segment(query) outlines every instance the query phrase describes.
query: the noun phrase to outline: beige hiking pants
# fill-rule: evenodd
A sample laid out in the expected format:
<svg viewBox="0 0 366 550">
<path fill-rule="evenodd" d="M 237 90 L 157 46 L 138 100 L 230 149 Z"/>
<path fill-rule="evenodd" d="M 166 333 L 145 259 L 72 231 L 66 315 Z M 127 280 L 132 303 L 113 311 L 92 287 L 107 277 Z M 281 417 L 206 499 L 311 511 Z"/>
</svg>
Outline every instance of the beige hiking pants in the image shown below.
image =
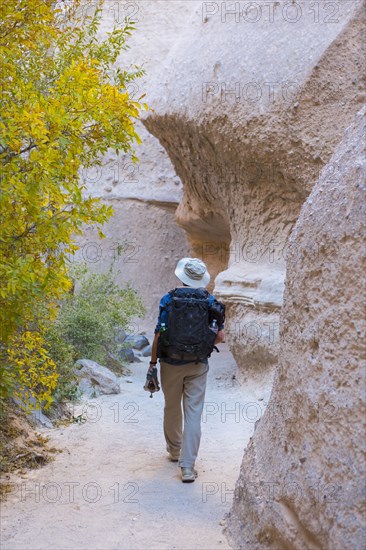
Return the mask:
<svg viewBox="0 0 366 550">
<path fill-rule="evenodd" d="M 194 362 L 183 365 L 173 365 L 160 361 L 161 384 L 165 399 L 164 416 L 164 433 L 168 451 L 174 456 L 180 457 L 179 463 L 180 467 L 193 467 L 198 453 L 201 435 L 201 417 L 204 403 L 207 375 L 209 368 L 208 364 Z M 182 432 L 182 402 L 183 400 L 184 428 Z"/>
</svg>

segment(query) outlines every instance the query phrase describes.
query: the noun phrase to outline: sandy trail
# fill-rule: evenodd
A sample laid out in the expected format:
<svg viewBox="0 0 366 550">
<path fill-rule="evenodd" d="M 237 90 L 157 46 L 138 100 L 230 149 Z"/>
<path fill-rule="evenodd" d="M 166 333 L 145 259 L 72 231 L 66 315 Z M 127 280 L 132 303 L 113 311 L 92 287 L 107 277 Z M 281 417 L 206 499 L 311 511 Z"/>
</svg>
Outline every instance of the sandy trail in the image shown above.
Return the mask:
<svg viewBox="0 0 366 550">
<path fill-rule="evenodd" d="M 238 474 L 244 448 L 253 432 L 255 420 L 269 398 L 270 384 L 243 384 L 233 358 L 225 345 L 221 345 L 221 354 L 214 353 L 211 359 L 202 426 L 202 435 L 200 451 L 196 464 L 199 475 L 195 483 L 183 484 L 180 480 L 178 467 L 167 458 L 162 430 L 163 396 L 161 391 L 151 399 L 143 389 L 148 359 L 142 363 L 132 365 L 133 373 L 129 378 L 121 378 L 121 394 L 101 397 L 85 402 L 84 407 L 88 420 L 82 424 L 42 431 L 50 436 L 53 445 L 64 450 L 52 462 L 38 470 L 29 471 L 24 477 L 13 478 L 14 490 L 2 504 L 1 519 L 1 549 L 6 550 L 67 550 L 178 549 L 228 549 L 229 545 L 222 531 L 222 518 L 231 506 L 232 494 Z"/>
</svg>

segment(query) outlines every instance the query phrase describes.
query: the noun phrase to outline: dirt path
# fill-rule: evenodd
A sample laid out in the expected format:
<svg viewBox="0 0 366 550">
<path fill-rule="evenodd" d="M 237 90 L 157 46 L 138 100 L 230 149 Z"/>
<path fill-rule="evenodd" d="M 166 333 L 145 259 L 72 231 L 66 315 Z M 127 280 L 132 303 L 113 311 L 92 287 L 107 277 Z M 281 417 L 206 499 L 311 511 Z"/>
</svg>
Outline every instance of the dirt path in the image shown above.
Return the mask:
<svg viewBox="0 0 366 550">
<path fill-rule="evenodd" d="M 199 476 L 194 484 L 182 484 L 177 465 L 167 459 L 162 431 L 163 397 L 160 391 L 151 400 L 142 388 L 148 362 L 133 365 L 133 375 L 128 378 L 121 378 L 121 394 L 89 400 L 83 407 L 88 419 L 82 424 L 45 431 L 55 446 L 64 449 L 53 462 L 38 470 L 31 471 L 23 478 L 16 479 L 13 491 L 2 504 L 1 521 L 1 549 L 6 550 L 86 549 L 91 550 L 144 549 L 228 549 L 228 543 L 222 532 L 222 518 L 230 508 L 234 486 L 237 479 L 243 451 L 253 431 L 255 418 L 269 398 L 269 382 L 261 386 L 240 383 L 237 368 L 229 351 L 222 345 L 222 351 L 210 360 L 209 379 L 203 416 L 201 448 L 196 464 Z"/>
</svg>

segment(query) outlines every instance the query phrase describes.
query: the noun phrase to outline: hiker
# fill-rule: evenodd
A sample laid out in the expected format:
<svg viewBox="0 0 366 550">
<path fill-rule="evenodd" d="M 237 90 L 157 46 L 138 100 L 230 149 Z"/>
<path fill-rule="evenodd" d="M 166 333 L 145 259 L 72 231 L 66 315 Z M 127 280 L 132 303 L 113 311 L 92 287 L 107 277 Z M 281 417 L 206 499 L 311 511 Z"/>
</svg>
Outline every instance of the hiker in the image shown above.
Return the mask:
<svg viewBox="0 0 366 550">
<path fill-rule="evenodd" d="M 201 433 L 201 417 L 204 403 L 207 374 L 209 368 L 208 359 L 216 344 L 224 341 L 224 332 L 225 306 L 215 299 L 205 288 L 211 279 L 206 266 L 199 258 L 183 258 L 177 264 L 175 274 L 183 285 L 165 294 L 160 300 L 158 321 L 156 326 L 148 375 L 154 379 L 155 391 L 159 389 L 158 385 L 156 365 L 159 357 L 162 388 L 165 400 L 164 415 L 164 434 L 170 461 L 179 462 L 183 482 L 193 482 L 198 475 L 194 467 L 200 443 Z M 182 433 L 182 400 L 184 416 L 184 430 Z"/>
</svg>

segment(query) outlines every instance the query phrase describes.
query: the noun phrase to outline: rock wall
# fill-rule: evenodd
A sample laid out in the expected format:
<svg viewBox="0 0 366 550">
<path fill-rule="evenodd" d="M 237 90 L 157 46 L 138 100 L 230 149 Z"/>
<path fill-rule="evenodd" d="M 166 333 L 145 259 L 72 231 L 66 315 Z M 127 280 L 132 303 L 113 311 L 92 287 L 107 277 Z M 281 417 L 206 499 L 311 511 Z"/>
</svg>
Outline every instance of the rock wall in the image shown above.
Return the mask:
<svg viewBox="0 0 366 550">
<path fill-rule="evenodd" d="M 158 296 L 177 283 L 173 273 L 175 261 L 186 254 L 201 257 L 208 265 L 212 276 L 210 288 L 226 301 L 228 309 L 227 333 L 237 362 L 252 374 L 276 363 L 278 354 L 279 314 L 282 303 L 288 238 L 303 203 L 320 169 L 328 159 L 343 127 L 347 126 L 363 98 L 363 53 L 359 36 L 362 25 L 362 1 L 346 2 L 332 14 L 326 1 L 317 3 L 319 13 L 312 12 L 307 1 L 297 2 L 293 9 L 284 2 L 247 4 L 234 2 L 234 14 L 227 2 L 170 2 L 166 0 L 139 0 L 126 3 L 104 3 L 102 35 L 129 15 L 137 21 L 137 29 L 118 62 L 123 69 L 134 63 L 143 65 L 147 74 L 128 89 L 135 98 L 146 92 L 146 100 L 152 109 L 137 126 L 144 143 L 135 149 L 140 161 L 135 167 L 128 156 L 109 153 L 102 168 L 82 175 L 90 193 L 117 207 L 116 214 L 106 229 L 107 239 L 101 242 L 92 230 L 80 241 L 82 258 L 93 252 L 102 260 L 88 263 L 92 269 L 102 269 L 115 244 L 128 241 L 128 254 L 139 252 L 138 261 L 122 261 L 121 282 L 130 280 L 143 295 L 148 312 L 142 328 L 150 326 L 156 314 Z M 140 223 L 146 213 L 148 224 Z M 150 272 L 147 285 L 146 268 Z"/>
<path fill-rule="evenodd" d="M 176 204 L 164 202 L 158 203 L 147 200 L 123 199 L 104 202 L 112 204 L 115 212 L 113 218 L 102 228 L 107 239 L 100 240 L 95 229 L 89 228 L 84 231 L 83 238 L 79 240 L 80 248 L 76 256 L 77 260 L 87 261 L 90 269 L 96 272 L 104 272 L 114 257 L 116 270 L 118 270 L 117 281 L 122 284 L 129 282 L 140 294 L 147 310 L 146 317 L 142 319 L 134 319 L 129 329 L 132 334 L 147 330 L 150 338 L 155 326 L 160 298 L 168 290 L 175 287 L 178 282 L 174 274 L 174 267 L 179 258 L 186 255 L 188 245 L 184 232 L 176 227 L 174 215 Z M 120 256 L 116 253 L 118 243 L 123 247 Z"/>
<path fill-rule="evenodd" d="M 366 214 L 365 191 L 365 109 L 363 109 L 340 143 L 306 202 L 291 237 L 299 252 L 288 259 L 284 308 L 282 314 L 280 360 L 269 405 L 244 455 L 229 523 L 229 531 L 235 548 L 312 549 L 341 549 L 358 550 L 365 546 L 365 522 L 364 491 L 365 467 L 363 454 L 365 419 L 365 312 L 364 308 L 365 286 L 364 243 Z M 316 258 L 308 255 L 308 245 L 314 242 L 320 243 Z M 328 179 L 334 164 L 339 169 L 337 181 Z"/>
<path fill-rule="evenodd" d="M 80 242 L 81 249 L 95 269 L 102 269 L 118 241 L 129 245 L 120 258 L 121 281 L 131 280 L 144 297 L 148 310 L 146 325 L 150 329 L 155 320 L 158 297 L 175 284 L 174 267 L 179 257 L 191 254 L 203 258 L 212 274 L 211 290 L 227 303 L 227 336 L 238 364 L 252 379 L 256 373 L 266 373 L 280 359 L 271 400 L 244 456 L 227 530 L 236 548 L 313 549 L 363 548 L 361 493 L 362 464 L 359 433 L 362 420 L 360 355 L 362 330 L 360 305 L 361 157 L 362 128 L 360 116 L 334 151 L 365 100 L 365 50 L 362 39 L 365 22 L 365 1 L 357 0 L 337 2 L 300 0 L 269 2 L 218 2 L 146 0 L 107 5 L 102 31 L 106 33 L 116 19 L 116 9 L 133 11 L 139 27 L 130 43 L 131 49 L 119 62 L 121 66 L 145 61 L 146 75 L 131 91 L 138 97 L 141 91 L 152 109 L 138 126 L 144 143 L 136 149 L 140 164 L 133 168 L 129 158 L 107 155 L 101 173 L 85 174 L 89 192 L 114 206 L 117 213 L 104 230 L 108 238 L 100 243 L 91 229 Z"/>
<path fill-rule="evenodd" d="M 184 230 L 177 226 L 174 215 L 182 196 L 182 184 L 166 152 L 157 139 L 146 130 L 140 121 L 136 126 L 143 143 L 135 148 L 139 161 L 133 165 L 130 155 L 120 153 L 118 157 L 111 151 L 105 156 L 102 167 L 82 172 L 81 178 L 87 186 L 87 194 L 102 198 L 104 202 L 113 206 L 115 214 L 103 230 L 107 239 L 100 240 L 96 231 L 90 228 L 78 241 L 80 248 L 77 258 L 87 261 L 91 270 L 102 271 L 106 269 L 118 244 L 126 247 L 116 263 L 120 271 L 117 280 L 122 283 L 129 281 L 141 294 L 147 309 L 146 319 L 134 321 L 131 331 L 151 330 L 155 324 L 159 299 L 168 290 L 176 285 L 178 281 L 174 275 L 175 264 L 181 257 L 189 255 L 189 247 Z M 150 82 L 153 74 L 167 55 L 179 32 L 184 32 L 185 25 L 189 23 L 190 6 L 183 2 L 170 3 L 165 0 L 140 0 L 132 2 L 112 2 L 105 0 L 99 36 L 104 37 L 115 25 L 122 26 L 126 15 L 136 22 L 136 30 L 128 41 L 129 50 L 123 51 L 117 62 L 118 66 L 124 69 L 138 65 L 145 69 L 145 76 L 128 85 L 129 94 L 136 99 L 145 94 L 143 101 L 150 103 Z M 87 10 L 84 5 L 85 15 L 93 10 L 93 5 Z"/>
<path fill-rule="evenodd" d="M 215 293 L 227 302 L 228 310 L 228 338 L 238 364 L 251 375 L 277 362 L 279 341 L 279 315 L 282 302 L 289 234 L 320 170 L 329 159 L 345 127 L 349 125 L 364 99 L 364 50 L 361 39 L 364 17 L 364 2 L 356 0 L 338 5 L 336 17 L 328 17 L 329 2 L 318 2 L 319 17 L 315 18 L 308 1 L 270 3 L 274 11 L 268 12 L 267 2 L 245 3 L 191 2 L 191 21 L 172 46 L 161 70 L 152 74 L 151 105 L 155 110 L 144 119 L 144 124 L 165 148 L 184 187 L 184 194 L 176 213 L 177 221 L 187 232 L 189 242 L 216 276 Z M 315 257 L 317 242 L 307 251 Z M 333 166 L 333 176 L 337 178 L 337 166 Z"/>
</svg>

